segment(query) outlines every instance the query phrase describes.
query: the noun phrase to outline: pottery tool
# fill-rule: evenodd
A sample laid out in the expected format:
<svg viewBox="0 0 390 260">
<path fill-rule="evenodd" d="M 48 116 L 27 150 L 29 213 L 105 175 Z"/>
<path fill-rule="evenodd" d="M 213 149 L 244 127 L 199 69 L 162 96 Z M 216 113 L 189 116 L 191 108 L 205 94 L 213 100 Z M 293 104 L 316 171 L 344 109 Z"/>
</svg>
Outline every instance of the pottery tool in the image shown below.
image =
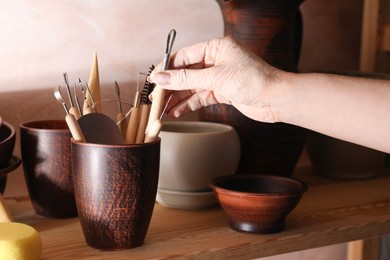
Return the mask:
<svg viewBox="0 0 390 260">
<path fill-rule="evenodd" d="M 73 100 L 70 92 L 70 88 L 67 72 L 63 73 L 64 79 L 66 85 L 66 89 L 69 101 L 69 113 L 75 116 L 76 119 L 80 118 L 80 114 L 78 110 L 74 107 Z"/>
<path fill-rule="evenodd" d="M 160 132 L 162 126 L 162 122 L 161 120 L 167 109 L 169 103 L 173 95 L 174 94 L 171 94 L 168 99 L 162 112 L 159 118 L 153 122 L 153 123 L 150 129 L 146 134 L 145 139 L 145 143 L 156 141 Z"/>
<path fill-rule="evenodd" d="M 82 113 L 82 111 L 79 101 L 77 94 L 76 87 L 76 82 L 73 89 L 74 91 L 74 96 L 77 108 L 79 112 L 80 116 L 84 115 Z"/>
<path fill-rule="evenodd" d="M 92 102 L 92 98 L 94 101 L 96 105 L 97 103 L 96 110 L 97 112 L 101 112 L 101 104 L 100 99 L 101 101 L 100 88 L 99 76 L 98 63 L 97 54 L 95 51 L 94 55 L 89 78 L 88 83 L 87 85 L 91 87 L 90 88 L 91 96 L 87 96 L 87 103 L 86 105 L 85 103 L 83 109 L 86 109 L 87 104 L 90 107 L 93 105 Z"/>
<path fill-rule="evenodd" d="M 163 102 L 165 97 L 165 93 L 164 89 L 158 86 L 157 85 L 154 89 L 153 94 L 153 99 L 152 103 L 146 131 L 148 133 L 149 129 L 159 117 L 161 113 L 163 106 Z M 169 61 L 170 59 L 170 55 L 172 48 L 176 35 L 176 31 L 172 29 L 169 33 L 167 39 L 166 49 L 165 54 L 163 58 L 162 65 L 162 71 L 168 69 Z"/>
<path fill-rule="evenodd" d="M 119 111 L 117 115 L 118 126 L 124 138 L 125 136 L 126 138 L 127 125 L 128 127 L 127 121 L 124 114 L 123 114 L 121 97 L 120 94 L 120 89 L 118 84 L 116 80 L 115 82 L 115 91 L 118 102 L 118 111 Z"/>
<path fill-rule="evenodd" d="M 42 252 L 42 241 L 40 236 L 37 230 L 32 227 L 25 224 L 12 222 L 13 218 L 3 199 L 2 195 L 0 193 L 0 259 L 17 259 L 19 260 L 40 259 Z"/>
<path fill-rule="evenodd" d="M 135 142 L 137 132 L 140 118 L 140 97 L 139 84 L 139 80 L 141 73 L 139 73 L 137 83 L 137 89 L 135 94 L 134 101 L 131 114 L 129 120 L 129 122 L 126 133 L 126 143 L 129 144 L 134 144 Z"/>
<path fill-rule="evenodd" d="M 79 85 L 81 89 L 84 100 L 82 114 L 85 115 L 90 113 L 94 113 L 95 111 L 90 106 L 88 102 L 87 95 L 87 94 L 84 88 L 80 79 L 79 77 Z M 91 102 L 92 103 L 94 103 L 93 98 Z"/>
<path fill-rule="evenodd" d="M 66 113 L 65 119 L 69 129 L 74 139 L 83 142 L 85 142 L 85 139 L 83 133 L 80 128 L 79 124 L 78 124 L 76 119 L 74 115 L 69 113 L 69 111 L 66 105 L 65 101 L 62 96 L 60 91 L 60 87 L 59 85 L 58 89 L 54 89 L 54 95 L 57 100 L 62 104 L 64 109 Z"/>
<path fill-rule="evenodd" d="M 117 144 L 125 144 L 126 142 L 116 124 L 110 117 L 101 113 L 89 113 L 79 118 L 78 123 L 85 137 L 86 142 L 90 143 L 101 144 L 108 144 L 112 145 Z"/>
<path fill-rule="evenodd" d="M 140 114 L 141 112 L 139 125 L 137 131 L 135 144 L 140 144 L 144 142 L 146 127 L 147 127 L 148 119 L 152 102 L 149 98 L 149 96 L 153 90 L 155 86 L 155 84 L 150 82 L 146 79 L 143 89 L 141 93 L 140 104 Z M 154 68 L 153 64 L 150 68 L 148 76 L 151 72 Z"/>
</svg>

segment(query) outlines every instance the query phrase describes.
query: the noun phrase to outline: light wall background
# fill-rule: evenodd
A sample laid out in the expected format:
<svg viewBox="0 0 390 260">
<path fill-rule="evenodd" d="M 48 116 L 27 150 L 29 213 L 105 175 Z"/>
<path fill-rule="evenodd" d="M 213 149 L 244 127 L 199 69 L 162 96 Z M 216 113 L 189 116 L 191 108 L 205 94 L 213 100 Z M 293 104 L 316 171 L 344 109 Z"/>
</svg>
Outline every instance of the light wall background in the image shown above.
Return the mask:
<svg viewBox="0 0 390 260">
<path fill-rule="evenodd" d="M 43 0 L 39 1 L 27 0 L 0 1 L 0 115 L 18 129 L 19 124 L 23 121 L 64 117 L 65 113 L 53 96 L 53 89 L 64 84 L 62 73 L 67 72 L 72 84 L 79 78 L 87 81 L 94 52 L 98 54 L 102 99 L 114 98 L 114 80 L 119 82 L 123 99 L 131 101 L 135 90 L 138 73 L 147 71 L 150 65 L 159 63 L 164 55 L 167 34 L 173 27 L 178 32 L 173 52 L 181 47 L 223 35 L 223 22 L 219 7 L 215 0 L 139 0 L 118 0 L 114 1 L 104 0 Z M 324 70 L 341 71 L 358 69 L 361 25 L 362 0 L 327 0 L 306 0 L 301 7 L 304 24 L 304 34 L 301 57 L 299 67 L 302 72 Z M 344 245 L 328 247 L 269 258 L 270 259 L 344 259 L 346 250 Z M 21 168 L 10 174 L 5 196 L 26 196 L 27 192 Z M 18 137 L 14 153 L 20 156 L 19 141 Z M 110 113 L 112 103 L 108 102 L 102 105 Z"/>
</svg>

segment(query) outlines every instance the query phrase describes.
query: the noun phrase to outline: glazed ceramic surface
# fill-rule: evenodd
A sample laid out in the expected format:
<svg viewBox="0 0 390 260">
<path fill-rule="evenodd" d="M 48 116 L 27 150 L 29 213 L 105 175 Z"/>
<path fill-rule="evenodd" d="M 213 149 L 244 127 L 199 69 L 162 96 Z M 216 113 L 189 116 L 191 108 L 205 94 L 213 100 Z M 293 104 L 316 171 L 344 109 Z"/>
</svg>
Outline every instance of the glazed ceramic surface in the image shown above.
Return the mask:
<svg viewBox="0 0 390 260">
<path fill-rule="evenodd" d="M 218 204 L 218 202 L 215 196 L 213 191 L 195 192 L 172 191 L 159 188 L 157 195 L 157 202 L 164 206 L 181 209 L 195 210 L 209 208 L 214 206 Z"/>
<path fill-rule="evenodd" d="M 156 196 L 159 172 L 160 146 L 160 140 L 155 142 L 137 145 L 102 145 L 76 142 L 72 138 L 72 172 L 74 181 L 76 202 L 81 225 L 86 242 L 91 247 L 108 250 L 134 248 L 143 244 L 150 222 L 154 207 Z"/>
<path fill-rule="evenodd" d="M 307 189 L 307 185 L 301 181 L 285 177 L 266 175 L 234 175 L 220 177 L 211 181 L 210 186 L 214 190 L 219 201 L 222 207 L 228 216 L 230 227 L 236 231 L 256 233 L 274 233 L 282 231 L 285 227 L 285 221 L 286 217 L 296 206 Z"/>
<path fill-rule="evenodd" d="M 165 122 L 160 133 L 161 141 L 161 150 L 160 173 L 159 188 L 175 191 L 188 191 L 192 192 L 199 191 L 206 191 L 210 189 L 208 185 L 209 181 L 218 176 L 235 174 L 239 162 L 240 154 L 240 144 L 238 136 L 236 132 L 231 126 L 215 123 L 192 121 L 176 121 L 174 122 Z"/>
<path fill-rule="evenodd" d="M 71 172 L 70 149 L 70 144 L 71 134 L 64 120 L 46 120 L 44 121 L 37 121 L 22 123 L 20 126 L 21 150 L 24 173 L 28 190 L 32 203 L 34 209 L 38 215 L 53 218 L 65 218 L 78 216 L 75 202 L 73 184 Z"/>
<path fill-rule="evenodd" d="M 5 167 L 8 166 L 9 162 L 12 156 L 15 144 L 16 134 L 15 129 L 12 125 L 5 121 L 4 120 L 1 127 L 0 125 L 0 169 Z"/>
<path fill-rule="evenodd" d="M 230 36 L 262 58 L 271 65 L 284 70 L 296 72 L 301 43 L 302 23 L 299 8 L 302 0 L 285 0 L 281 1 L 269 0 L 218 0 L 224 20 L 224 34 Z M 306 131 L 299 127 L 283 123 L 271 124 L 258 122 L 247 117 L 231 105 L 218 104 L 202 108 L 199 115 L 201 120 L 223 123 L 234 126 L 240 138 L 242 150 L 240 164 L 237 172 L 241 174 L 253 174 L 257 173 L 286 176 L 290 177 L 301 154 L 306 139 Z"/>
</svg>

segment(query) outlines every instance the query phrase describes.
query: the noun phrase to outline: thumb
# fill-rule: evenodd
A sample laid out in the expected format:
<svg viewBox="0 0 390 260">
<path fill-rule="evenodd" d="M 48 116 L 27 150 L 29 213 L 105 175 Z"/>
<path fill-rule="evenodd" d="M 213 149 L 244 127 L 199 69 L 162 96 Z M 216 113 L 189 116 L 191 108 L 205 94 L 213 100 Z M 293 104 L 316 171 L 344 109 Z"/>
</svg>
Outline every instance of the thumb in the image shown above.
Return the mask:
<svg viewBox="0 0 390 260">
<path fill-rule="evenodd" d="M 152 82 L 166 89 L 175 90 L 200 89 L 213 90 L 214 86 L 214 77 L 213 68 L 195 69 L 189 69 L 167 70 L 151 74 L 150 78 Z"/>
</svg>

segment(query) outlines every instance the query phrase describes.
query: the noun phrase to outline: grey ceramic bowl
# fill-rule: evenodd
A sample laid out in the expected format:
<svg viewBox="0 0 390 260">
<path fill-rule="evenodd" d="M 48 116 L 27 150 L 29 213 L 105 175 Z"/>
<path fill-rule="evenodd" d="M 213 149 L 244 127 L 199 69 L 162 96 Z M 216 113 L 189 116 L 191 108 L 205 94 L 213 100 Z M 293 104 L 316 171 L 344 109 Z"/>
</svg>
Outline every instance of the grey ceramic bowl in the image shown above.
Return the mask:
<svg viewBox="0 0 390 260">
<path fill-rule="evenodd" d="M 173 191 L 198 192 L 210 191 L 209 184 L 210 180 L 219 176 L 235 174 L 240 158 L 240 142 L 237 134 L 233 127 L 227 125 L 209 122 L 191 121 L 172 121 L 164 123 L 160 133 L 161 142 L 160 174 L 158 188 Z"/>
</svg>

